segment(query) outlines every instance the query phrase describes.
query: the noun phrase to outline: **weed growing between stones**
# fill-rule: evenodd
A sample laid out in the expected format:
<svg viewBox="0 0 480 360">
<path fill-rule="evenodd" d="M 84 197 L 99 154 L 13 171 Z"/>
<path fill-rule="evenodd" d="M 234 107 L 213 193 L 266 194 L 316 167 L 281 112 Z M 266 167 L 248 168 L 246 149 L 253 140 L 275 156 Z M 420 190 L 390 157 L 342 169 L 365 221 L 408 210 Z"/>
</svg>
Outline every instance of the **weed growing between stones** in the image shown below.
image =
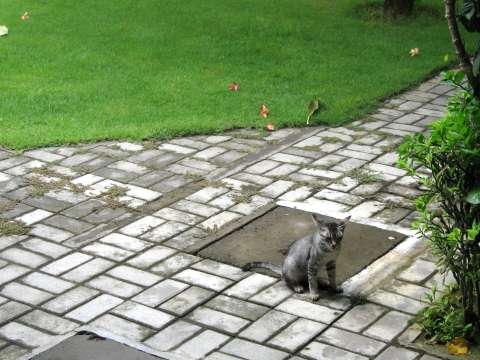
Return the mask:
<svg viewBox="0 0 480 360">
<path fill-rule="evenodd" d="M 71 183 L 71 177 L 66 175 L 60 174 L 52 170 L 47 167 L 43 167 L 32 170 L 32 172 L 42 176 L 33 176 L 28 178 L 27 181 L 31 189 L 30 194 L 34 197 L 40 197 L 47 193 L 51 191 L 63 189 L 67 189 L 73 192 L 78 193 L 85 191 L 85 187 L 75 184 Z"/>
<path fill-rule="evenodd" d="M 186 178 L 190 179 L 195 182 L 198 182 L 204 180 L 205 178 L 204 176 L 199 174 L 193 173 L 188 173 L 184 175 Z"/>
<path fill-rule="evenodd" d="M 252 197 L 258 193 L 259 189 L 257 186 L 251 185 L 242 186 L 240 192 L 232 195 L 231 198 L 234 202 L 239 203 L 249 203 L 252 201 Z"/>
<path fill-rule="evenodd" d="M 346 175 L 354 179 L 360 184 L 364 184 L 381 181 L 381 180 L 380 176 L 376 173 L 368 170 L 362 169 L 355 169 Z"/>
<path fill-rule="evenodd" d="M 105 203 L 107 207 L 114 209 L 126 207 L 128 206 L 128 202 L 123 201 L 125 202 L 120 201 L 120 198 L 127 195 L 126 194 L 129 188 L 118 186 L 119 185 L 114 185 L 109 188 L 108 188 L 106 192 L 101 195 L 101 201 L 102 199 Z"/>
<path fill-rule="evenodd" d="M 322 137 L 322 139 L 324 142 L 333 143 L 345 143 L 342 139 L 335 137 Z"/>
<path fill-rule="evenodd" d="M 26 224 L 21 221 L 15 220 L 10 220 L 0 219 L 0 236 L 22 235 L 26 234 L 29 232 L 29 228 Z"/>
</svg>

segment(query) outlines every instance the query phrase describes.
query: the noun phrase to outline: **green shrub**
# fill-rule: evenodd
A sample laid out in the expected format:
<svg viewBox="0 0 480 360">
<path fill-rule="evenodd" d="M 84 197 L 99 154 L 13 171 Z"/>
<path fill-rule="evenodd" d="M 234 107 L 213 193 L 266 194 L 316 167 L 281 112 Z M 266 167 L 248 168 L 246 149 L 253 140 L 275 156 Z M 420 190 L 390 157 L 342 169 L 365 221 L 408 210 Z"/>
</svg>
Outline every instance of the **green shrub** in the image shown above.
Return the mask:
<svg viewBox="0 0 480 360">
<path fill-rule="evenodd" d="M 434 253 L 439 259 L 439 264 L 444 271 L 450 271 L 457 282 L 460 291 L 464 325 L 473 324 L 479 331 L 480 327 L 480 151 L 480 101 L 475 98 L 472 91 L 463 82 L 465 75 L 461 72 L 450 72 L 445 74 L 446 81 L 463 89 L 449 102 L 445 118 L 431 124 L 430 135 L 418 134 L 409 138 L 399 147 L 400 165 L 415 176 L 419 165 L 431 171 L 431 176 L 421 178 L 427 190 L 416 202 L 417 208 L 421 215 L 416 225 L 421 234 L 428 240 Z"/>
<path fill-rule="evenodd" d="M 446 289 L 445 294 L 439 298 L 436 297 L 437 293 L 434 289 L 432 295 L 428 295 L 429 306 L 418 315 L 416 320 L 420 323 L 425 333 L 426 338 L 431 341 L 443 344 L 451 341 L 456 337 L 470 338 L 472 334 L 472 324 L 465 325 L 464 314 L 462 310 L 461 295 L 457 287 L 450 287 Z"/>
</svg>

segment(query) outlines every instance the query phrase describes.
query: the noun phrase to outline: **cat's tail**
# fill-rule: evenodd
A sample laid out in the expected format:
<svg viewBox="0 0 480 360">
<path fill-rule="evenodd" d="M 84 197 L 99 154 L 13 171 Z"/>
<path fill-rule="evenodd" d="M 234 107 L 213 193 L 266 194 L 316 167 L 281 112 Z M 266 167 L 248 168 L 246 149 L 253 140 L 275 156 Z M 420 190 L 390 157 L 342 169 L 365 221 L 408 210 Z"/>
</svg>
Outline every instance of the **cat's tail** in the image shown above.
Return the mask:
<svg viewBox="0 0 480 360">
<path fill-rule="evenodd" d="M 254 268 L 265 268 L 279 275 L 282 275 L 282 268 L 274 264 L 267 262 L 250 262 L 243 266 L 242 269 L 244 271 L 248 271 Z"/>
</svg>

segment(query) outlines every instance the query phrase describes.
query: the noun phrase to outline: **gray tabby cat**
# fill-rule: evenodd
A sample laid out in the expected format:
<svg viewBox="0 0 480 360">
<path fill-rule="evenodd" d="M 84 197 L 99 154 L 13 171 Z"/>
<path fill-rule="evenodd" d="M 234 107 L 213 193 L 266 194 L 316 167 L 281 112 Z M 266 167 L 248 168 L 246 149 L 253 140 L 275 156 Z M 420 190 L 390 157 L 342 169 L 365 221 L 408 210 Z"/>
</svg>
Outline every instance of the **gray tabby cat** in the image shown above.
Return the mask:
<svg viewBox="0 0 480 360">
<path fill-rule="evenodd" d="M 346 224 L 350 217 L 343 220 L 328 221 L 313 213 L 312 217 L 317 227 L 314 233 L 305 237 L 295 241 L 290 247 L 282 268 L 271 263 L 265 262 L 252 262 L 245 265 L 242 270 L 247 271 L 253 268 L 266 268 L 282 276 L 289 287 L 297 293 L 303 293 L 308 285 L 310 300 L 316 300 L 320 297 L 319 293 L 317 273 L 319 269 L 325 266 L 328 274 L 330 288 L 335 292 L 342 292 L 342 290 L 336 286 L 336 261 L 340 253 L 342 241 Z"/>
</svg>

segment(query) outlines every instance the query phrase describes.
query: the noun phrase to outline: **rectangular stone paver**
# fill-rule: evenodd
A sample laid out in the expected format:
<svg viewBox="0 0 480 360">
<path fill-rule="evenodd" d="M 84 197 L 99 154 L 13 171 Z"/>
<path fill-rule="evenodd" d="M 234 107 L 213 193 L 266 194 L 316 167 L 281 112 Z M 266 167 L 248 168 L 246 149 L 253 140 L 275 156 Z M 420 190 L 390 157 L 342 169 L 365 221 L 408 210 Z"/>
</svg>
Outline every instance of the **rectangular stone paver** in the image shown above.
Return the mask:
<svg viewBox="0 0 480 360">
<path fill-rule="evenodd" d="M 23 302 L 28 304 L 37 305 L 51 298 L 53 295 L 47 292 L 30 287 L 19 283 L 14 282 L 8 284 L 4 286 L 0 292 L 0 294 L 4 296 L 18 301 Z"/>
<path fill-rule="evenodd" d="M 80 282 L 85 281 L 101 273 L 114 266 L 113 262 L 103 259 L 99 258 L 95 258 L 85 263 L 62 275 L 63 278 L 71 281 Z"/>
<path fill-rule="evenodd" d="M 204 307 L 200 307 L 193 311 L 187 318 L 192 321 L 197 322 L 202 324 L 231 334 L 235 334 L 248 325 L 249 321 L 241 318 L 218 311 L 210 309 Z"/>
<path fill-rule="evenodd" d="M 374 340 L 364 336 L 342 330 L 338 329 L 332 327 L 323 333 L 318 339 L 331 345 L 340 347 L 349 351 L 356 352 L 368 356 L 373 356 L 378 354 L 386 345 L 385 343 Z"/>
<path fill-rule="evenodd" d="M 160 276 L 141 270 L 134 268 L 129 266 L 121 265 L 109 271 L 108 274 L 114 277 L 137 284 L 143 286 L 148 287 L 158 282 L 162 279 Z"/>
<path fill-rule="evenodd" d="M 109 310 L 123 302 L 123 300 L 119 298 L 107 294 L 103 294 L 87 303 L 70 312 L 66 314 L 66 317 L 82 322 L 89 322 L 94 318 Z"/>
<path fill-rule="evenodd" d="M 135 341 L 141 341 L 152 334 L 153 331 L 146 327 L 134 322 L 130 321 L 124 319 L 110 314 L 106 314 L 95 320 L 92 325 L 100 327 L 105 329 L 110 332 L 122 337 L 134 340 Z"/>
<path fill-rule="evenodd" d="M 183 344 L 174 351 L 175 353 L 182 354 L 192 357 L 194 359 L 202 359 L 207 354 L 219 348 L 224 343 L 229 340 L 229 337 L 223 334 L 210 330 L 206 330 Z"/>
<path fill-rule="evenodd" d="M 320 360 L 367 360 L 368 358 L 364 356 L 340 349 L 336 347 L 317 342 L 311 342 L 306 348 L 301 351 L 301 354 L 305 356 L 309 359 Z"/>
<path fill-rule="evenodd" d="M 222 348 L 221 347 L 221 351 L 230 354 L 238 356 L 244 359 L 255 360 L 279 360 L 286 359 L 289 354 L 285 352 L 265 346 L 261 345 L 248 341 L 236 338 L 238 339 L 234 339 Z"/>
<path fill-rule="evenodd" d="M 349 311 L 337 321 L 335 322 L 335 326 L 347 330 L 358 332 L 365 328 L 371 324 L 376 320 L 384 313 L 386 312 L 386 309 L 380 306 L 370 303 L 359 305 Z"/>
<path fill-rule="evenodd" d="M 75 286 L 75 284 L 69 281 L 62 280 L 62 279 L 39 272 L 35 272 L 28 275 L 22 279 L 25 284 L 39 288 L 47 291 L 53 293 L 58 294 L 63 292 Z"/>
<path fill-rule="evenodd" d="M 327 327 L 327 325 L 306 319 L 298 319 L 278 334 L 272 339 L 268 343 L 292 352 L 295 351 L 307 343 Z"/>
<path fill-rule="evenodd" d="M 389 342 L 391 341 L 408 327 L 409 322 L 413 317 L 396 311 L 392 311 L 385 315 L 372 325 L 365 331 L 362 333 L 368 336 L 374 338 L 384 341 Z"/>
<path fill-rule="evenodd" d="M 93 257 L 82 253 L 73 253 L 58 260 L 43 267 L 42 270 L 43 271 L 53 275 L 59 275 L 87 261 Z"/>
<path fill-rule="evenodd" d="M 25 325 L 16 322 L 12 322 L 7 324 L 0 328 L 0 335 L 9 340 L 18 342 L 30 347 L 36 347 L 44 345 L 52 341 L 51 336 L 47 334 L 37 330 Z"/>
<path fill-rule="evenodd" d="M 128 298 L 133 296 L 137 294 L 143 290 L 143 288 L 126 282 L 115 279 L 111 277 L 102 275 L 93 279 L 88 282 L 88 286 L 92 287 L 104 292 L 120 297 L 124 298 Z"/>
<path fill-rule="evenodd" d="M 87 301 L 97 295 L 99 291 L 81 286 L 69 291 L 53 299 L 41 306 L 45 309 L 58 314 L 62 314 L 75 307 Z"/>
<path fill-rule="evenodd" d="M 21 322 L 26 323 L 32 326 L 43 329 L 55 334 L 64 334 L 69 332 L 79 326 L 77 323 L 70 321 L 58 316 L 50 314 L 46 312 L 39 310 L 35 310 L 25 315 L 19 319 Z"/>
<path fill-rule="evenodd" d="M 402 348 L 391 346 L 386 350 L 379 356 L 375 359 L 380 360 L 389 360 L 393 359 L 398 360 L 411 360 L 415 359 L 418 355 L 418 353 Z"/>
<path fill-rule="evenodd" d="M 144 304 L 148 306 L 155 307 L 171 298 L 186 289 L 188 285 L 184 283 L 169 279 L 167 279 L 149 288 L 143 292 L 133 298 L 134 301 Z"/>
<path fill-rule="evenodd" d="M 238 316 L 252 321 L 257 319 L 266 313 L 270 309 L 260 305 L 245 301 L 235 298 L 222 295 L 219 295 L 207 303 L 206 306 L 210 308 L 224 312 L 229 314 Z"/>
<path fill-rule="evenodd" d="M 340 311 L 331 309 L 321 305 L 319 305 L 293 298 L 290 298 L 282 303 L 275 308 L 278 310 L 283 311 L 297 316 L 306 318 L 312 320 L 328 324 L 332 323 L 335 319 L 341 315 Z"/>
<path fill-rule="evenodd" d="M 201 327 L 194 324 L 179 320 L 164 329 L 145 341 L 147 345 L 161 351 L 166 351 L 170 350 L 183 342 L 187 339 L 191 337 L 202 329 Z"/>
<path fill-rule="evenodd" d="M 245 338 L 255 341 L 262 342 L 266 341 L 281 329 L 296 319 L 294 315 L 274 310 L 272 310 L 253 323 L 240 333 L 239 336 Z"/>
<path fill-rule="evenodd" d="M 174 279 L 180 280 L 189 283 L 193 285 L 201 286 L 211 290 L 220 291 L 231 284 L 232 281 L 224 278 L 191 269 L 188 269 L 181 272 L 174 276 Z"/>
<path fill-rule="evenodd" d="M 164 303 L 160 305 L 160 309 L 173 313 L 176 315 L 181 316 L 185 314 L 206 301 L 215 295 L 215 293 L 211 291 L 199 287 L 193 286 L 188 289 Z"/>
<path fill-rule="evenodd" d="M 278 279 L 270 277 L 265 275 L 259 274 L 254 274 L 250 276 L 237 283 L 226 291 L 226 295 L 230 296 L 234 296 L 239 298 L 246 299 L 258 292 L 264 288 L 278 281 Z"/>
<path fill-rule="evenodd" d="M 119 306 L 113 310 L 113 314 L 114 313 L 127 318 L 134 321 L 147 325 L 155 329 L 159 329 L 163 327 L 174 319 L 174 317 L 161 311 L 139 304 L 134 302 L 128 301 Z"/>
<path fill-rule="evenodd" d="M 13 301 L 10 301 L 0 306 L 0 323 L 3 323 L 8 321 L 30 310 L 30 306 L 28 306 L 24 304 Z"/>
</svg>

